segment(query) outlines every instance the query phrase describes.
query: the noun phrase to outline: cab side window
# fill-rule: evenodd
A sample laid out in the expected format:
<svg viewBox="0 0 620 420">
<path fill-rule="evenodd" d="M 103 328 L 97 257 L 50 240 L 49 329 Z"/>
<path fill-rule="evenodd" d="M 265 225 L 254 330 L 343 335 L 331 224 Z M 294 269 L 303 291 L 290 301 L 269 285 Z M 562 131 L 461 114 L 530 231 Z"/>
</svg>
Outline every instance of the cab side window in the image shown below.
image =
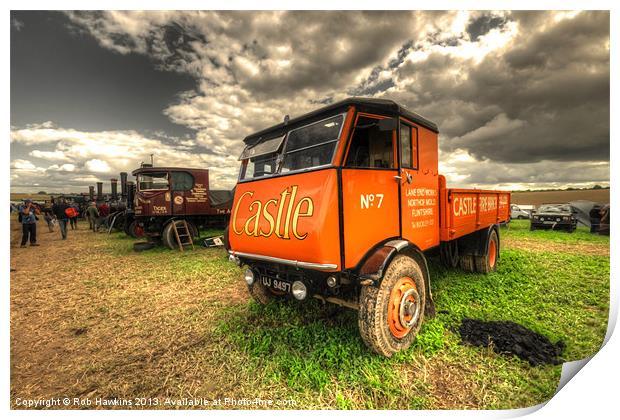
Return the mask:
<svg viewBox="0 0 620 420">
<path fill-rule="evenodd" d="M 190 173 L 186 172 L 172 172 L 171 181 L 172 179 L 172 191 L 187 191 L 192 189 L 194 185 L 194 178 Z"/>
<path fill-rule="evenodd" d="M 351 143 L 345 164 L 348 167 L 375 168 L 394 168 L 394 163 L 393 132 L 380 130 L 379 125 L 379 119 L 367 117 L 360 117 L 357 121 L 352 138 Z"/>
<path fill-rule="evenodd" d="M 418 169 L 418 151 L 417 130 L 411 126 L 401 122 L 400 127 L 400 134 L 399 138 L 400 144 L 400 161 L 402 168 L 414 169 Z"/>
</svg>

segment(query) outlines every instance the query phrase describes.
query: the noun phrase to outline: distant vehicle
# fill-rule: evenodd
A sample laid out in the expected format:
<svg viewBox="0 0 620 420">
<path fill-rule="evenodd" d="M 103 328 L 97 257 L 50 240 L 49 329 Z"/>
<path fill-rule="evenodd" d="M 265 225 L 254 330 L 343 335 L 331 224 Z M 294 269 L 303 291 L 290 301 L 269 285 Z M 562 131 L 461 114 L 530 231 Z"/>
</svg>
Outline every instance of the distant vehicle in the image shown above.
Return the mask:
<svg viewBox="0 0 620 420">
<path fill-rule="evenodd" d="M 567 204 L 543 204 L 532 215 L 531 219 L 530 230 L 544 229 L 557 230 L 563 230 L 571 233 L 576 229 L 577 221 L 572 212 L 571 206 Z"/>
<path fill-rule="evenodd" d="M 521 208 L 519 205 L 513 204 L 511 206 L 511 219 L 529 219 L 531 216 L 530 212 L 526 211 L 526 210 Z"/>
<path fill-rule="evenodd" d="M 136 178 L 136 188 L 132 207 L 133 211 L 132 217 L 126 217 L 127 231 L 133 237 L 145 236 L 150 238 L 152 242 L 162 241 L 170 250 L 178 247 L 172 222 L 185 220 L 190 234 L 196 239 L 199 235 L 199 228 L 205 228 L 213 226 L 220 227 L 227 225 L 231 210 L 233 192 L 226 190 L 210 190 L 209 185 L 209 169 L 162 167 L 143 166 L 131 172 Z"/>
</svg>

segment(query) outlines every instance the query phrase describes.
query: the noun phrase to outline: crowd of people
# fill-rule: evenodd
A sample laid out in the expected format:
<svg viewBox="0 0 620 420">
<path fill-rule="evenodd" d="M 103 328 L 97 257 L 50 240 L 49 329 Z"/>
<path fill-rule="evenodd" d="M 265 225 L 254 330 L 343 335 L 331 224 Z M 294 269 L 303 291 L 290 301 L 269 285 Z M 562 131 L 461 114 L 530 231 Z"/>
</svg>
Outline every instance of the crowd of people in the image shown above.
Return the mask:
<svg viewBox="0 0 620 420">
<path fill-rule="evenodd" d="M 40 246 L 37 242 L 37 223 L 41 214 L 48 228 L 49 232 L 54 232 L 58 226 L 62 240 L 66 240 L 68 230 L 77 230 L 80 211 L 78 204 L 73 201 L 70 202 L 63 198 L 59 198 L 52 201 L 52 205 L 43 208 L 29 199 L 25 199 L 24 202 L 15 209 L 18 214 L 18 220 L 22 226 L 22 232 L 21 247 L 26 248 L 28 243 L 32 246 Z M 109 206 L 104 202 L 98 206 L 94 201 L 91 201 L 83 213 L 83 216 L 89 221 L 89 228 L 94 232 L 98 232 L 105 219 L 109 214 Z"/>
</svg>

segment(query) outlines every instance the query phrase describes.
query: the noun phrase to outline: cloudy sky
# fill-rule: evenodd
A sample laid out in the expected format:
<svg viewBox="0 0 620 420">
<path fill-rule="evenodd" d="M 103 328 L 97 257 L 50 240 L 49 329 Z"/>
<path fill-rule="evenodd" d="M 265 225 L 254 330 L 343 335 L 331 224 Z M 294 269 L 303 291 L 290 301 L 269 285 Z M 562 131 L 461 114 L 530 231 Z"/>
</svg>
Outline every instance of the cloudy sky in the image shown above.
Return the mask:
<svg viewBox="0 0 620 420">
<path fill-rule="evenodd" d="M 294 116 L 348 96 L 371 96 L 393 99 L 438 124 L 440 131 L 440 168 L 451 186 L 497 187 L 522 189 L 609 184 L 609 13 L 603 12 L 131 12 L 11 12 L 11 188 L 13 192 L 60 191 L 87 191 L 87 186 L 136 168 L 153 153 L 156 165 L 210 167 L 212 187 L 233 187 L 245 135 L 280 122 L 286 114 Z"/>
</svg>

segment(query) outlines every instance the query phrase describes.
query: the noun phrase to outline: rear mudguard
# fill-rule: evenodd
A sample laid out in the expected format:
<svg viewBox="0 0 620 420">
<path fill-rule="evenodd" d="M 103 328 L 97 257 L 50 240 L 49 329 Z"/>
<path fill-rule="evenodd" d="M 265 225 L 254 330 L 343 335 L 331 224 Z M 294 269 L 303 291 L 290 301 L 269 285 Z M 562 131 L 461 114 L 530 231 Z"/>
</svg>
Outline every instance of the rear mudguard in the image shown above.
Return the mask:
<svg viewBox="0 0 620 420">
<path fill-rule="evenodd" d="M 482 256 L 486 254 L 488 246 L 488 241 L 492 231 L 495 230 L 498 241 L 498 256 L 500 251 L 501 241 L 498 224 L 494 224 L 485 229 L 480 230 L 465 236 L 457 239 L 458 243 L 459 254 L 463 255 L 468 254 L 479 256 Z"/>
</svg>

